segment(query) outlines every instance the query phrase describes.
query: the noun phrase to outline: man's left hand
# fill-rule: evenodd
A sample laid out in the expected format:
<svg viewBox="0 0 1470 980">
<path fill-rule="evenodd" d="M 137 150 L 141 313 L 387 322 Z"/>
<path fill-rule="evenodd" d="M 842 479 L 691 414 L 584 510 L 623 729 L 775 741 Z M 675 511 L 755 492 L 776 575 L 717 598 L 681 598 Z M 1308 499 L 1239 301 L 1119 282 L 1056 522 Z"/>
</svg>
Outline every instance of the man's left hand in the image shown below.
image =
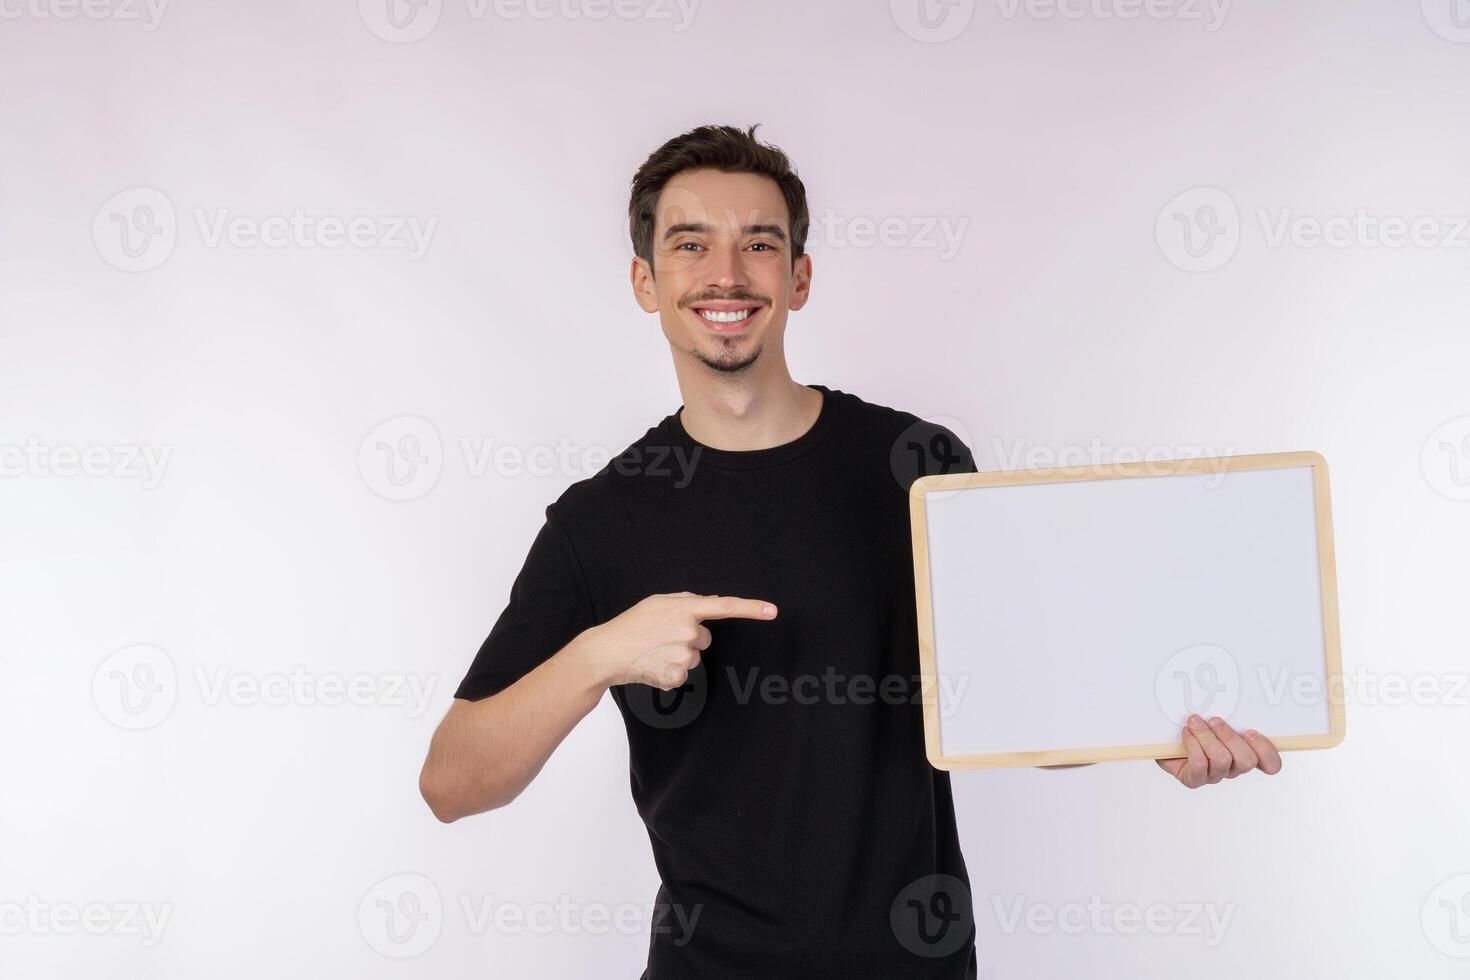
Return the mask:
<svg viewBox="0 0 1470 980">
<path fill-rule="evenodd" d="M 1192 789 L 1230 779 L 1255 769 L 1272 776 L 1281 770 L 1282 762 L 1280 754 L 1266 737 L 1253 730 L 1238 734 L 1220 717 L 1212 717 L 1207 724 L 1199 715 L 1191 715 L 1185 727 L 1181 729 L 1181 740 L 1187 752 L 1186 758 L 1156 759 L 1158 765 L 1185 786 Z"/>
</svg>

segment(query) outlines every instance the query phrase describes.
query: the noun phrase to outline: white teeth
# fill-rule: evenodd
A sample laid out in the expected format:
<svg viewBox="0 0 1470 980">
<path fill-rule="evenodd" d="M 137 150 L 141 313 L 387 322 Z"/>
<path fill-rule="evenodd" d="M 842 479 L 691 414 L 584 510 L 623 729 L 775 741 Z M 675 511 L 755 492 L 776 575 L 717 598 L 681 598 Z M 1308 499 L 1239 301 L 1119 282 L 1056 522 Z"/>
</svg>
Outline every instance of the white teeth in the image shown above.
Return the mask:
<svg viewBox="0 0 1470 980">
<path fill-rule="evenodd" d="M 709 321 L 720 323 L 733 323 L 742 321 L 747 318 L 751 311 L 746 310 L 723 312 L 725 311 L 699 310 L 700 315 Z"/>
</svg>

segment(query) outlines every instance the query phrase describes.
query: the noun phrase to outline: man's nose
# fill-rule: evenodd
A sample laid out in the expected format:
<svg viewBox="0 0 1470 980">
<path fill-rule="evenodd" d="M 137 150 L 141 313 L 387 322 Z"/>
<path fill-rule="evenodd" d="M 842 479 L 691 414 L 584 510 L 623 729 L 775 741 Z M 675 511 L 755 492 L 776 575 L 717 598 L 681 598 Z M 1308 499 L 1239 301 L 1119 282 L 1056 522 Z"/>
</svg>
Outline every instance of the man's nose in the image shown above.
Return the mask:
<svg viewBox="0 0 1470 980">
<path fill-rule="evenodd" d="M 708 271 L 707 285 L 711 287 L 726 290 L 745 287 L 747 285 L 743 264 L 743 255 L 737 247 L 717 246 L 712 250 Z"/>
</svg>

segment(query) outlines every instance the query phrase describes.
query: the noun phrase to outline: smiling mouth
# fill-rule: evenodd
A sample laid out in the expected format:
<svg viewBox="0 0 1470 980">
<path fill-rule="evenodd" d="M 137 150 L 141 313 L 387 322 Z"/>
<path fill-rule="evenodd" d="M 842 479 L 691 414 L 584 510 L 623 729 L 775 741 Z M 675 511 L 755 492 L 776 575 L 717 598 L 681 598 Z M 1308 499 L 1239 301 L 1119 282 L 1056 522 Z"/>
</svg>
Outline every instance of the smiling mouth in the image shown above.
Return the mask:
<svg viewBox="0 0 1470 980">
<path fill-rule="evenodd" d="M 717 333 L 737 333 L 743 330 L 761 308 L 761 304 L 741 302 L 720 302 L 722 303 L 695 304 L 692 309 L 706 327 Z"/>
</svg>

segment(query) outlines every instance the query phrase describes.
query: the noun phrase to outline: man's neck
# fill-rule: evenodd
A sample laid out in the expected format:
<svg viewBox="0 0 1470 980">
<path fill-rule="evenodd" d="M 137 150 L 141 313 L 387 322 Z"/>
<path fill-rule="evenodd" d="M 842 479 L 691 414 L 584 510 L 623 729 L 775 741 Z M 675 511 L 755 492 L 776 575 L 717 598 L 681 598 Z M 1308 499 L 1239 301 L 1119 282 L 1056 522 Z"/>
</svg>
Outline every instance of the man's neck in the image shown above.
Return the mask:
<svg viewBox="0 0 1470 980">
<path fill-rule="evenodd" d="M 752 378 L 727 379 L 716 377 L 680 380 L 683 404 L 680 420 L 686 432 L 696 441 L 714 449 L 732 451 L 751 451 L 774 447 L 796 440 L 813 426 L 820 413 L 823 397 L 821 392 L 796 382 L 784 372 L 768 381 Z"/>
</svg>

